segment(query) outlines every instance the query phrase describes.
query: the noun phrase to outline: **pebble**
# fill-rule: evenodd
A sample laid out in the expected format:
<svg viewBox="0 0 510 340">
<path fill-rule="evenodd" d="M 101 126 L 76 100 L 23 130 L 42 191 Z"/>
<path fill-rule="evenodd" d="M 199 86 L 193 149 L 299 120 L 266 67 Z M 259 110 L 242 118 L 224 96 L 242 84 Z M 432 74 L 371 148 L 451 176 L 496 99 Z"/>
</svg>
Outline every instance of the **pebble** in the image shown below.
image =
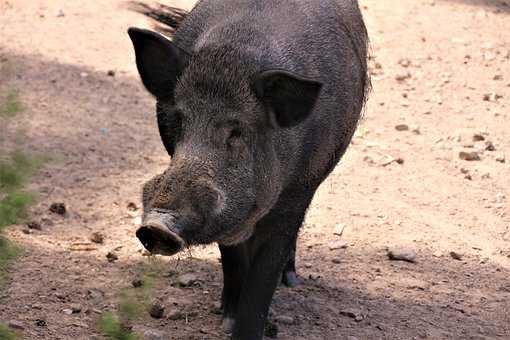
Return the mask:
<svg viewBox="0 0 510 340">
<path fill-rule="evenodd" d="M 408 248 L 390 248 L 387 253 L 388 257 L 390 260 L 399 261 L 405 261 L 413 263 L 416 262 L 416 258 L 417 256 L 416 252 L 412 249 Z"/>
<path fill-rule="evenodd" d="M 111 70 L 108 70 L 107 73 L 108 76 L 113 77 L 115 76 L 115 71 Z"/>
<path fill-rule="evenodd" d="M 104 235 L 102 233 L 98 232 L 95 232 L 91 234 L 90 239 L 93 242 L 99 244 L 103 244 L 104 240 Z"/>
<path fill-rule="evenodd" d="M 281 324 L 289 325 L 293 324 L 295 320 L 294 319 L 293 317 L 284 315 L 280 315 L 275 318 L 275 321 Z"/>
<path fill-rule="evenodd" d="M 30 221 L 32 222 L 27 223 L 27 227 L 30 229 L 39 230 L 39 231 L 42 230 L 42 227 L 40 223 L 35 221 Z"/>
<path fill-rule="evenodd" d="M 481 159 L 479 153 L 476 151 L 460 151 L 458 155 L 461 160 L 470 161 L 478 161 Z"/>
<path fill-rule="evenodd" d="M 62 312 L 67 315 L 69 315 L 73 314 L 73 310 L 68 308 L 67 309 L 63 309 Z"/>
<path fill-rule="evenodd" d="M 180 311 L 176 309 L 172 309 L 168 314 L 168 319 L 171 320 L 178 320 L 183 319 L 185 318 L 184 314 Z"/>
<path fill-rule="evenodd" d="M 486 141 L 485 146 L 485 150 L 488 151 L 496 151 L 496 149 L 494 145 L 491 141 Z"/>
<path fill-rule="evenodd" d="M 410 72 L 404 72 L 396 75 L 395 78 L 397 81 L 402 82 L 406 80 L 411 78 L 412 76 Z"/>
<path fill-rule="evenodd" d="M 197 277 L 195 274 L 191 273 L 187 273 L 187 274 L 180 275 L 177 279 L 178 284 L 182 287 L 188 287 L 192 285 L 197 281 Z"/>
<path fill-rule="evenodd" d="M 341 315 L 346 316 L 353 319 L 358 322 L 363 320 L 364 318 L 363 313 L 362 315 L 361 311 L 353 309 L 349 309 L 347 310 L 342 310 L 338 313 Z"/>
<path fill-rule="evenodd" d="M 106 255 L 106 257 L 108 261 L 109 262 L 113 262 L 117 260 L 118 260 L 118 256 L 113 252 L 108 252 Z"/>
<path fill-rule="evenodd" d="M 333 250 L 346 249 L 349 245 L 350 244 L 346 241 L 344 240 L 340 240 L 334 242 L 329 245 L 329 249 L 333 251 Z"/>
<path fill-rule="evenodd" d="M 132 286 L 136 288 L 142 287 L 144 282 L 143 281 L 141 278 L 138 277 L 132 280 Z"/>
<path fill-rule="evenodd" d="M 160 331 L 156 330 L 146 330 L 143 334 L 143 338 L 146 340 L 163 340 L 164 338 L 164 333 Z"/>
<path fill-rule="evenodd" d="M 71 311 L 72 309 L 72 313 L 80 313 L 82 311 L 82 307 L 78 304 L 73 304 L 71 305 L 70 306 Z"/>
<path fill-rule="evenodd" d="M 342 224 L 337 224 L 335 227 L 334 235 L 338 236 L 342 236 L 344 231 L 346 227 L 346 224 L 340 223 Z"/>
<path fill-rule="evenodd" d="M 162 305 L 158 303 L 154 303 L 151 307 L 149 311 L 150 316 L 151 316 L 154 318 L 159 319 L 163 317 L 165 309 Z"/>
<path fill-rule="evenodd" d="M 65 204 L 60 202 L 56 203 L 52 203 L 49 208 L 50 212 L 60 215 L 65 215 L 67 210 Z"/>
<path fill-rule="evenodd" d="M 24 330 L 25 328 L 23 324 L 23 323 L 20 322 L 15 320 L 10 320 L 8 323 L 8 327 L 14 329 L 20 330 Z"/>
<path fill-rule="evenodd" d="M 65 17 L 65 14 L 63 10 L 61 9 L 59 9 L 56 15 L 58 17 Z"/>
<path fill-rule="evenodd" d="M 462 260 L 463 255 L 461 253 L 454 251 L 450 251 L 450 253 L 449 253 L 452 258 L 456 260 Z"/>
<path fill-rule="evenodd" d="M 505 163 L 506 161 L 506 160 L 505 156 L 501 154 L 501 155 L 496 156 L 495 159 L 497 162 L 501 163 Z"/>
<path fill-rule="evenodd" d="M 395 126 L 395 129 L 398 131 L 407 131 L 409 130 L 409 126 L 406 124 L 399 124 Z"/>
</svg>

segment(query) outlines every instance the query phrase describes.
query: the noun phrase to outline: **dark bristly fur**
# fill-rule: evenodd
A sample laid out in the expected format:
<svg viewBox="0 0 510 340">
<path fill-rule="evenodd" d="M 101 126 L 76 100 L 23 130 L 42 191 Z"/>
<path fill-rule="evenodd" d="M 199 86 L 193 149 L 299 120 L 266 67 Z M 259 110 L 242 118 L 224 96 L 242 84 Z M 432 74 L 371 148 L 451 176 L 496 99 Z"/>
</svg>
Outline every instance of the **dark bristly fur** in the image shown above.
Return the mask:
<svg viewBox="0 0 510 340">
<path fill-rule="evenodd" d="M 155 27 L 157 31 L 171 37 L 176 30 L 177 30 L 188 14 L 186 10 L 157 3 L 158 4 L 149 5 L 139 1 L 130 1 L 128 4 L 129 9 L 144 15 L 152 19 L 158 23 Z"/>
<path fill-rule="evenodd" d="M 159 30 L 171 35 L 171 40 L 151 31 L 133 28 L 128 31 L 134 46 L 137 66 L 143 83 L 157 101 L 157 120 L 163 143 L 172 160 L 167 170 L 146 184 L 143 192 L 144 220 L 137 236 L 148 250 L 165 255 L 175 254 L 186 245 L 219 243 L 223 273 L 222 303 L 225 329 L 236 340 L 261 340 L 273 293 L 280 280 L 290 286 L 297 284 L 294 259 L 297 236 L 315 192 L 338 163 L 348 147 L 359 122 L 370 87 L 368 68 L 368 36 L 357 0 L 200 0 L 190 13 L 171 7 L 133 2 L 132 9 L 159 22 Z"/>
</svg>

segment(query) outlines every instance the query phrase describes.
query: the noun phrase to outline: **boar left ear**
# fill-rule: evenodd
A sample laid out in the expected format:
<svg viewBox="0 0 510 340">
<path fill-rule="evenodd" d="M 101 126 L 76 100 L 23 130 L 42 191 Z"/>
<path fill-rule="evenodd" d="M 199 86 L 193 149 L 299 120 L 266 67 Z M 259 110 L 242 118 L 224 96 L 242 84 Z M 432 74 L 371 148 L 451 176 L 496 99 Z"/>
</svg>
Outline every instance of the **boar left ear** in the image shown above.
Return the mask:
<svg viewBox="0 0 510 340">
<path fill-rule="evenodd" d="M 168 39 L 158 33 L 143 29 L 131 27 L 127 30 L 132 42 L 135 50 L 137 67 L 143 83 L 150 93 L 159 99 L 164 99 L 172 97 L 178 78 L 182 73 L 188 61 L 188 55 L 176 46 Z"/>
<path fill-rule="evenodd" d="M 279 70 L 270 70 L 259 73 L 252 84 L 253 89 L 258 98 L 263 101 L 268 108 L 275 116 L 277 123 L 282 127 L 290 127 L 298 124 L 306 119 L 313 109 L 322 87 L 321 83 L 313 80 L 307 79 L 285 71 Z"/>
</svg>

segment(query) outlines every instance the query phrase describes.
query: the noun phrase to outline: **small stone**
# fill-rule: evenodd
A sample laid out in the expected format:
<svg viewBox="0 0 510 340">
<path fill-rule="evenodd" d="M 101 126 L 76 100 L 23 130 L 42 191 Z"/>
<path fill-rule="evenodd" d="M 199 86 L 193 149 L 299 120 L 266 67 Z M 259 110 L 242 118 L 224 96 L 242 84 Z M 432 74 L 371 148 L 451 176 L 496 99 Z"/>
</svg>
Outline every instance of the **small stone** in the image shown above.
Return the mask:
<svg viewBox="0 0 510 340">
<path fill-rule="evenodd" d="M 60 8 L 57 12 L 56 16 L 59 17 L 65 17 L 65 14 L 63 10 L 61 9 Z"/>
<path fill-rule="evenodd" d="M 349 245 L 350 244 L 346 241 L 344 240 L 340 240 L 334 242 L 329 245 L 329 249 L 333 251 L 333 250 L 346 249 Z"/>
<path fill-rule="evenodd" d="M 476 151 L 460 151 L 458 155 L 461 160 L 470 161 L 478 161 L 481 159 L 479 153 Z"/>
<path fill-rule="evenodd" d="M 113 262 L 117 260 L 118 260 L 118 256 L 113 252 L 108 252 L 106 255 L 106 257 L 108 261 L 109 262 Z"/>
<path fill-rule="evenodd" d="M 265 325 L 264 335 L 267 337 L 272 338 L 277 338 L 278 334 L 278 326 L 274 323 L 268 320 Z"/>
<path fill-rule="evenodd" d="M 172 309 L 168 314 L 168 319 L 171 320 L 180 320 L 185 318 L 184 314 L 180 311 L 176 309 Z"/>
<path fill-rule="evenodd" d="M 102 233 L 98 232 L 95 232 L 91 234 L 90 239 L 93 242 L 99 244 L 103 244 L 104 240 L 104 235 Z"/>
<path fill-rule="evenodd" d="M 102 290 L 96 288 L 92 288 L 87 290 L 87 298 L 90 300 L 99 300 L 104 298 L 105 294 Z"/>
<path fill-rule="evenodd" d="M 25 329 L 24 324 L 20 322 L 15 320 L 10 320 L 8 323 L 8 327 L 12 329 L 23 330 Z"/>
<path fill-rule="evenodd" d="M 164 338 L 164 333 L 160 331 L 156 330 L 146 330 L 143 334 L 143 336 L 144 340 L 163 340 Z"/>
<path fill-rule="evenodd" d="M 35 322 L 36 326 L 41 327 L 46 327 L 47 325 L 46 321 L 42 319 L 36 319 Z"/>
<path fill-rule="evenodd" d="M 73 314 L 73 313 L 72 309 L 63 309 L 62 311 L 64 314 L 69 315 Z"/>
<path fill-rule="evenodd" d="M 81 78 L 86 78 L 90 75 L 86 72 L 81 72 L 80 75 Z"/>
<path fill-rule="evenodd" d="M 404 72 L 396 75 L 395 78 L 397 81 L 402 82 L 411 78 L 412 76 L 410 72 Z"/>
<path fill-rule="evenodd" d="M 165 309 L 162 305 L 158 303 L 154 303 L 151 307 L 149 311 L 150 316 L 151 316 L 154 318 L 159 319 L 163 317 Z"/>
<path fill-rule="evenodd" d="M 64 203 L 59 202 L 57 203 L 52 203 L 49 208 L 50 212 L 60 215 L 65 215 L 67 210 L 66 211 L 66 207 Z"/>
<path fill-rule="evenodd" d="M 494 145 L 491 141 L 486 141 L 485 146 L 485 150 L 488 151 L 496 151 L 496 149 Z"/>
<path fill-rule="evenodd" d="M 276 316 L 275 319 L 276 322 L 282 324 L 289 325 L 293 324 L 295 320 L 294 319 L 293 317 L 284 315 L 279 315 L 281 316 Z"/>
<path fill-rule="evenodd" d="M 411 64 L 411 60 L 406 58 L 399 60 L 399 63 L 402 67 L 406 68 L 410 66 Z"/>
<path fill-rule="evenodd" d="M 76 304 L 72 304 L 70 307 L 70 308 L 72 311 L 72 313 L 80 313 L 82 311 L 82 307 L 80 305 Z"/>
<path fill-rule="evenodd" d="M 138 277 L 132 280 L 132 286 L 136 288 L 142 287 L 144 282 L 143 281 L 141 278 Z"/>
<path fill-rule="evenodd" d="M 474 142 L 483 141 L 485 140 L 485 136 L 481 133 L 475 133 L 472 138 Z"/>
<path fill-rule="evenodd" d="M 364 318 L 363 314 L 358 310 L 350 309 L 346 310 L 343 310 L 338 313 L 341 315 L 346 316 L 351 318 L 358 322 L 363 320 Z"/>
<path fill-rule="evenodd" d="M 187 274 L 180 275 L 177 279 L 178 284 L 182 287 L 188 287 L 192 285 L 197 281 L 197 277 L 195 274 L 191 273 L 187 273 Z"/>
<path fill-rule="evenodd" d="M 412 249 L 408 248 L 390 248 L 392 249 L 388 249 L 388 254 L 387 252 L 388 257 L 390 260 L 399 261 L 404 261 L 413 263 L 416 262 L 416 258 L 417 256 L 416 252 Z"/>
<path fill-rule="evenodd" d="M 395 129 L 398 131 L 407 131 L 409 130 L 409 126 L 406 124 L 399 124 L 395 126 Z"/>
<path fill-rule="evenodd" d="M 27 228 L 23 228 L 22 231 L 24 234 L 32 234 L 33 232 L 32 230 Z"/>
<path fill-rule="evenodd" d="M 135 202 L 129 202 L 127 205 L 127 210 L 130 211 L 137 211 L 139 209 Z"/>
<path fill-rule="evenodd" d="M 337 224 L 335 227 L 334 235 L 338 236 L 342 236 L 345 229 L 346 228 L 346 224 Z"/>
<path fill-rule="evenodd" d="M 450 253 L 449 253 L 452 258 L 456 260 L 462 260 L 463 255 L 461 253 L 454 251 L 450 251 Z"/>
<path fill-rule="evenodd" d="M 501 154 L 497 156 L 496 155 L 495 160 L 500 163 L 505 163 L 506 161 L 506 159 L 504 155 L 503 154 Z"/>
<path fill-rule="evenodd" d="M 115 76 L 115 71 L 111 70 L 108 70 L 107 73 L 108 76 L 113 77 Z"/>
<path fill-rule="evenodd" d="M 32 229 L 41 231 L 42 229 L 42 227 L 40 223 L 35 221 L 30 221 L 32 222 L 27 223 L 27 227 L 30 229 Z"/>
<path fill-rule="evenodd" d="M 414 126 L 410 126 L 411 131 L 415 134 L 418 135 L 422 134 L 421 133 L 420 127 L 416 125 L 412 125 Z"/>
</svg>

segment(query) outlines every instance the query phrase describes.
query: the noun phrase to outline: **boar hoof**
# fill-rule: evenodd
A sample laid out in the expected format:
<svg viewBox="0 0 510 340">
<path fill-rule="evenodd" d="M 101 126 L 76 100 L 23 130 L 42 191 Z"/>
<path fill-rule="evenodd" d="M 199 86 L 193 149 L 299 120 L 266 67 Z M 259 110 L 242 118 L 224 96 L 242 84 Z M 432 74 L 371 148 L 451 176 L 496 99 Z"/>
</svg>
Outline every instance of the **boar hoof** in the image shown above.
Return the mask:
<svg viewBox="0 0 510 340">
<path fill-rule="evenodd" d="M 284 273 L 282 277 L 282 283 L 288 287 L 291 288 L 297 287 L 300 283 L 300 282 L 299 278 L 295 271 L 288 271 Z"/>
<path fill-rule="evenodd" d="M 222 327 L 224 332 L 228 335 L 232 334 L 234 329 L 235 323 L 235 322 L 234 318 L 230 317 L 224 317 L 222 323 Z"/>
</svg>

